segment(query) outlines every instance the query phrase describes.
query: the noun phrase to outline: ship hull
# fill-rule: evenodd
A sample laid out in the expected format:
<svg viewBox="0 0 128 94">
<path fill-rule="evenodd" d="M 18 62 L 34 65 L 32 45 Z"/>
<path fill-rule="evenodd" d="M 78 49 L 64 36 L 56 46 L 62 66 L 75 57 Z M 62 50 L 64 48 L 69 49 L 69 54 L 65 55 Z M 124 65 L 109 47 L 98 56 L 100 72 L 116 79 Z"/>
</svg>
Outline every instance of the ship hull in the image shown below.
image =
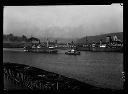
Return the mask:
<svg viewBox="0 0 128 94">
<path fill-rule="evenodd" d="M 77 50 L 80 51 L 90 51 L 90 47 L 78 47 Z"/>
<path fill-rule="evenodd" d="M 23 51 L 27 52 L 40 53 L 47 53 L 52 54 L 56 54 L 58 51 L 54 49 L 42 48 L 30 48 L 32 49 L 27 49 Z"/>
<path fill-rule="evenodd" d="M 80 52 L 70 53 L 72 52 L 65 52 L 66 55 L 80 55 Z"/>
<path fill-rule="evenodd" d="M 96 52 L 123 52 L 123 48 L 119 47 L 121 48 L 107 48 L 97 47 L 93 47 L 92 46 L 91 51 Z"/>
</svg>

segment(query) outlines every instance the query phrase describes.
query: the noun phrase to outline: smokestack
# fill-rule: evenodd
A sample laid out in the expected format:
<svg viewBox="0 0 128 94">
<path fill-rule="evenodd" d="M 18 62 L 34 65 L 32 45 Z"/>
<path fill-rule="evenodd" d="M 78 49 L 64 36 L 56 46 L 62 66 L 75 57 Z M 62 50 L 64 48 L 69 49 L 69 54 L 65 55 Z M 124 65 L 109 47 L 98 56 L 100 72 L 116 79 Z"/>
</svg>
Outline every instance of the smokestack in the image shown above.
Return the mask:
<svg viewBox="0 0 128 94">
<path fill-rule="evenodd" d="M 48 39 L 47 40 L 47 48 L 49 46 Z"/>
</svg>

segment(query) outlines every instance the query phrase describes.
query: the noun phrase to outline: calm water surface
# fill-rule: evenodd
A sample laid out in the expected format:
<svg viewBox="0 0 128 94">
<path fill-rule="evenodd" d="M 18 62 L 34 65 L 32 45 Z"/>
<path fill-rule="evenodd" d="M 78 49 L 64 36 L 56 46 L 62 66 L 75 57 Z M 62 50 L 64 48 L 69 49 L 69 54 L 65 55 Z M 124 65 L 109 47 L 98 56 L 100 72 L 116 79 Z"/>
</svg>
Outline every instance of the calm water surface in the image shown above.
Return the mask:
<svg viewBox="0 0 128 94">
<path fill-rule="evenodd" d="M 57 54 L 51 54 L 33 53 L 27 53 L 23 52 L 23 49 L 3 49 L 3 62 L 12 62 L 29 65 L 37 67 L 43 69 L 53 72 L 58 73 L 64 75 L 68 77 L 74 78 L 81 81 L 94 85 L 100 87 L 116 89 L 121 89 L 123 88 L 123 84 L 121 76 L 121 72 L 123 71 L 123 53 L 102 52 L 89 52 L 85 51 L 81 52 L 81 55 L 75 56 L 70 55 L 66 55 L 64 54 L 66 50 L 59 50 L 59 53 Z"/>
</svg>

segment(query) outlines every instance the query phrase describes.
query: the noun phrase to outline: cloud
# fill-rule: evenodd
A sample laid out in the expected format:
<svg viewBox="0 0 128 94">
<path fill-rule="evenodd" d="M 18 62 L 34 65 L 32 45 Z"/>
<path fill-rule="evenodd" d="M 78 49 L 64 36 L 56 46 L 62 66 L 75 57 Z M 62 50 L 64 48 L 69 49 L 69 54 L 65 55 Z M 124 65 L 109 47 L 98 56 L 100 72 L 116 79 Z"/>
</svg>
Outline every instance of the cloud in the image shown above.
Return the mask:
<svg viewBox="0 0 128 94">
<path fill-rule="evenodd" d="M 92 5 L 88 6 L 76 5 L 67 6 L 62 5 L 64 6 L 6 6 L 4 9 L 4 33 L 13 33 L 17 35 L 23 35 L 21 34 L 29 35 L 33 35 L 41 37 L 49 36 L 50 37 L 66 37 L 64 38 L 73 37 L 81 37 L 84 35 L 94 35 L 103 33 L 118 32 L 123 32 L 123 8 L 119 6 L 111 5 L 96 6 Z"/>
</svg>

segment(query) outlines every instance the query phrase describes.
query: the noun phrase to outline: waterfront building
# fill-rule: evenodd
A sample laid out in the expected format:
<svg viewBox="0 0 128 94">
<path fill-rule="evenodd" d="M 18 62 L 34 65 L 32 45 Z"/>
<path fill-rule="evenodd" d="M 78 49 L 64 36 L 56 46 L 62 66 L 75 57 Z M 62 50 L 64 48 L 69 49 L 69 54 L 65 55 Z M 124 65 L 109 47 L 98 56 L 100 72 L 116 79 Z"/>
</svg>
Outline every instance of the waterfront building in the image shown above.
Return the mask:
<svg viewBox="0 0 128 94">
<path fill-rule="evenodd" d="M 32 37 L 28 39 L 28 42 L 31 42 L 33 44 L 40 44 L 40 40 L 38 38 Z"/>
<path fill-rule="evenodd" d="M 116 35 L 114 36 L 113 37 L 113 41 L 118 41 L 118 39 Z"/>
<path fill-rule="evenodd" d="M 106 43 L 108 43 L 108 44 L 112 42 L 111 36 L 106 36 Z"/>
</svg>

